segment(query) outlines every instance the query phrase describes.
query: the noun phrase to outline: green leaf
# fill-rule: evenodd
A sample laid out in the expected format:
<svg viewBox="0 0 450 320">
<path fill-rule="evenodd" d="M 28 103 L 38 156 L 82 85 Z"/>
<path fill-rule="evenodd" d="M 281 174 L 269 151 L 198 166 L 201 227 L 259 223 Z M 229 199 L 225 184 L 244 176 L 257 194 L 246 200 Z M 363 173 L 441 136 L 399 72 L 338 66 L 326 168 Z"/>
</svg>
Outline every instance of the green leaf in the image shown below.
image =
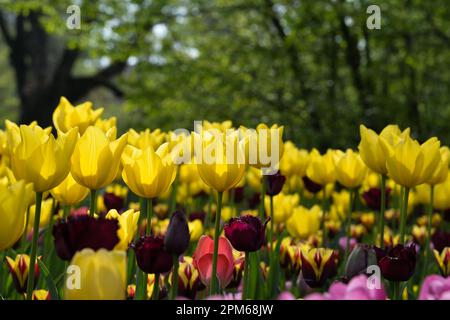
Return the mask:
<svg viewBox="0 0 450 320">
<path fill-rule="evenodd" d="M 38 263 L 42 273 L 44 274 L 47 284 L 50 294 L 52 300 L 59 300 L 59 294 L 57 288 L 53 279 L 51 276 L 49 271 L 45 265 L 44 262 L 39 259 L 37 259 Z"/>
</svg>

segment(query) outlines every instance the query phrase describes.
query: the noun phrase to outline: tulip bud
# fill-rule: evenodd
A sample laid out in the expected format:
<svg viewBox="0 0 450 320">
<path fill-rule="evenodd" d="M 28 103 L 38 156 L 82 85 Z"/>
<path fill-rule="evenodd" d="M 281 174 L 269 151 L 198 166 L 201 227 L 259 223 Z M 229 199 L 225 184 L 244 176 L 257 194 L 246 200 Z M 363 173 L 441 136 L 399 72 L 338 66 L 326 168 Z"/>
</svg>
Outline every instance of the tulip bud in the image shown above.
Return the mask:
<svg viewBox="0 0 450 320">
<path fill-rule="evenodd" d="M 369 208 L 373 210 L 380 210 L 381 204 L 381 190 L 378 188 L 371 188 L 367 191 L 365 191 L 362 195 L 362 197 L 366 203 Z M 389 197 L 391 190 L 390 188 L 386 188 L 385 192 L 386 206 L 387 207 L 389 207 Z"/>
<path fill-rule="evenodd" d="M 127 300 L 134 300 L 136 291 L 136 285 L 132 284 L 131 284 L 127 286 Z"/>
<path fill-rule="evenodd" d="M 18 293 L 25 293 L 27 289 L 27 283 L 28 275 L 30 264 L 30 257 L 25 254 L 18 254 L 13 261 L 11 257 L 6 257 L 6 261 L 16 289 Z M 34 283 L 35 285 L 38 281 L 40 270 L 37 261 L 35 263 L 35 270 L 34 275 L 35 279 Z M 40 259 L 40 257 L 37 258 Z"/>
<path fill-rule="evenodd" d="M 51 300 L 51 297 L 49 291 L 45 290 L 35 290 L 33 291 L 32 300 Z"/>
<path fill-rule="evenodd" d="M 117 220 L 100 219 L 85 215 L 81 215 L 76 217 L 70 217 L 66 220 L 62 220 L 55 224 L 53 228 L 53 234 L 55 241 L 56 252 L 61 259 L 66 261 L 71 260 L 75 253 L 85 248 L 89 248 L 96 250 L 103 248 L 108 250 L 112 250 L 118 244 L 120 239 L 118 235 L 119 225 Z"/>
<path fill-rule="evenodd" d="M 302 270 L 302 275 L 306 283 L 312 288 L 317 288 L 322 286 L 328 278 L 335 276 L 337 272 L 338 256 L 337 252 L 331 249 L 319 248 L 314 248 L 310 249 L 306 249 L 301 251 Z"/>
<path fill-rule="evenodd" d="M 186 217 L 183 211 L 175 211 L 172 215 L 164 240 L 165 250 L 171 254 L 179 256 L 186 251 L 189 245 L 190 238 L 190 234 L 188 225 Z"/>
<path fill-rule="evenodd" d="M 375 250 L 371 247 L 367 245 L 363 244 L 357 244 L 350 254 L 346 263 L 345 270 L 345 276 L 347 280 L 351 279 L 355 276 L 366 272 L 367 267 L 373 265 L 377 265 L 377 261 L 376 254 Z"/>
<path fill-rule="evenodd" d="M 171 269 L 173 264 L 173 260 L 171 254 L 166 251 L 164 247 L 164 237 L 147 236 L 143 236 L 133 245 L 136 255 L 137 263 L 140 269 L 149 274 L 158 274 L 167 272 Z"/>
<path fill-rule="evenodd" d="M 155 274 L 148 274 L 147 279 L 147 298 L 152 300 L 155 283 Z M 166 283 L 164 275 L 160 275 L 158 284 L 160 289 L 159 291 L 158 300 L 161 300 L 167 297 L 167 293 L 168 293 L 166 286 L 165 288 L 165 283 Z"/>
<path fill-rule="evenodd" d="M 437 250 L 434 250 L 434 255 L 438 264 L 441 273 L 444 277 L 448 277 L 450 274 L 450 247 L 445 247 L 440 254 Z"/>
<path fill-rule="evenodd" d="M 416 251 L 414 243 L 407 245 L 396 244 L 393 248 L 388 250 L 386 254 L 379 259 L 378 264 L 381 270 L 383 277 L 391 281 L 406 281 L 410 279 L 414 273 L 416 264 Z"/>
<path fill-rule="evenodd" d="M 121 197 L 116 195 L 116 194 L 108 192 L 106 192 L 103 196 L 103 200 L 106 208 L 108 211 L 114 209 L 118 211 L 120 211 L 123 209 L 124 203 L 124 199 Z"/>
<path fill-rule="evenodd" d="M 434 249 L 438 251 L 438 252 L 442 252 L 443 251 L 445 247 L 450 247 L 450 233 L 449 233 L 442 231 L 437 231 L 432 235 L 431 239 L 433 244 Z"/>
<path fill-rule="evenodd" d="M 286 180 L 286 177 L 278 172 L 272 175 L 268 175 L 266 179 L 267 183 L 266 195 L 273 196 L 274 196 L 280 193 Z"/>
<path fill-rule="evenodd" d="M 317 183 L 316 183 L 306 176 L 305 176 L 301 179 L 303 180 L 304 186 L 306 189 L 308 191 L 315 194 L 322 190 L 323 186 Z"/>
<path fill-rule="evenodd" d="M 235 249 L 239 251 L 246 252 L 251 252 L 259 250 L 264 242 L 265 236 L 265 228 L 266 224 L 262 224 L 261 220 L 257 217 L 254 217 L 248 214 L 247 216 L 235 218 L 230 219 L 229 223 L 224 226 L 225 235 Z"/>
<path fill-rule="evenodd" d="M 185 297 L 191 299 L 195 299 L 196 293 L 202 286 L 197 269 L 193 265 L 193 258 L 185 256 L 181 258 L 179 267 L 178 276 L 179 277 L 178 282 L 178 289 L 177 291 L 179 296 Z M 169 284 L 172 285 L 172 273 L 169 276 Z"/>
</svg>

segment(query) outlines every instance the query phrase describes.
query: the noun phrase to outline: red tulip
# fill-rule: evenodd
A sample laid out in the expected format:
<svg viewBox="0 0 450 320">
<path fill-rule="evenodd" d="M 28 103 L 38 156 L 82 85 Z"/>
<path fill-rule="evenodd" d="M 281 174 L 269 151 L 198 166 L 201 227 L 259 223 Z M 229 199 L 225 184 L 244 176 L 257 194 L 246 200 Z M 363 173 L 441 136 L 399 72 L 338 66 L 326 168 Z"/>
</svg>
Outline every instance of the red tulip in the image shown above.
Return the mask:
<svg viewBox="0 0 450 320">
<path fill-rule="evenodd" d="M 202 282 L 205 286 L 209 285 L 211 281 L 214 246 L 214 240 L 209 236 L 203 235 L 199 240 L 193 256 L 193 264 L 198 270 Z M 219 239 L 217 263 L 217 277 L 221 288 L 225 288 L 230 283 L 232 279 L 234 267 L 234 261 L 232 251 L 232 247 L 229 241 L 224 237 L 220 237 Z"/>
</svg>

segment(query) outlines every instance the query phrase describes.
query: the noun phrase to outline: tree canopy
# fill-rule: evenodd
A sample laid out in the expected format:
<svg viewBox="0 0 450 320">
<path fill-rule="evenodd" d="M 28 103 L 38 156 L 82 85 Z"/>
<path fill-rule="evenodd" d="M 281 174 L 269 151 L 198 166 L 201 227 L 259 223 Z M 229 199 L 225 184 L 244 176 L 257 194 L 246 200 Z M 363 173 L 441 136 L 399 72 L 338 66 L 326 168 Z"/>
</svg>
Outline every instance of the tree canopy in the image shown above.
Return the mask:
<svg viewBox="0 0 450 320">
<path fill-rule="evenodd" d="M 354 146 L 359 140 L 358 127 L 361 122 L 377 131 L 389 123 L 396 123 L 403 127 L 410 126 L 418 139 L 437 134 L 445 144 L 450 143 L 450 134 L 447 129 L 450 118 L 449 86 L 450 40 L 449 11 L 447 1 L 391 0 L 380 1 L 350 0 L 319 1 L 315 0 L 123 0 L 74 1 L 80 6 L 81 29 L 69 30 L 66 25 L 68 2 L 59 0 L 31 1 L 6 0 L 0 6 L 0 102 L 2 106 L 2 117 L 27 122 L 36 119 L 43 123 L 48 123 L 59 96 L 64 95 L 75 102 L 90 99 L 95 103 L 120 112 L 119 126 L 124 129 L 130 126 L 170 129 L 180 127 L 192 129 L 194 120 L 232 120 L 236 124 L 254 126 L 260 122 L 277 123 L 286 125 L 286 137 L 305 147 L 316 146 L 320 148 Z M 368 5 L 378 5 L 381 10 L 381 29 L 369 30 L 366 25 Z"/>
</svg>

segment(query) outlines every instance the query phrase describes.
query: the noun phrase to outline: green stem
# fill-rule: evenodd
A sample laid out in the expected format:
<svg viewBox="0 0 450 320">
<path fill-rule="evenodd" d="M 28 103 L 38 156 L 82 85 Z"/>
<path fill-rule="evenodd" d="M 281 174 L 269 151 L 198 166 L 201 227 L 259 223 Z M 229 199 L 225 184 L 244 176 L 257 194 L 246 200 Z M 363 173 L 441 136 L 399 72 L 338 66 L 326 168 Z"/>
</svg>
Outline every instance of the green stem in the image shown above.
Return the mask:
<svg viewBox="0 0 450 320">
<path fill-rule="evenodd" d="M 32 300 L 32 294 L 34 286 L 35 269 L 34 266 L 36 262 L 37 250 L 37 245 L 39 233 L 39 228 L 41 211 L 42 197 L 42 192 L 36 192 L 36 197 L 35 212 L 33 232 L 30 259 L 30 265 L 28 274 L 27 285 L 27 300 Z"/>
<path fill-rule="evenodd" d="M 322 238 L 323 236 L 322 242 L 324 247 L 326 247 L 328 243 L 328 237 L 326 223 L 326 215 L 327 211 L 326 204 L 327 200 L 326 196 L 326 185 L 323 189 L 322 210 Z"/>
<path fill-rule="evenodd" d="M 24 245 L 28 242 L 27 239 L 27 231 L 29 223 L 30 207 L 32 206 L 29 206 L 27 207 L 26 216 L 25 230 L 24 232 L 21 239 L 21 247 L 24 248 Z"/>
<path fill-rule="evenodd" d="M 396 281 L 395 282 L 391 282 L 393 285 L 393 300 L 401 300 L 400 297 L 400 282 Z"/>
<path fill-rule="evenodd" d="M 146 235 L 150 235 L 152 231 L 151 226 L 152 226 L 153 208 L 153 199 L 150 198 L 146 200 L 147 204 L 147 214 Z"/>
<path fill-rule="evenodd" d="M 384 247 L 384 221 L 385 217 L 386 201 L 386 189 L 385 191 L 386 183 L 386 177 L 383 173 L 380 178 L 380 182 L 381 200 L 380 210 L 378 219 L 380 220 L 378 221 L 379 225 L 380 246 L 381 249 L 385 248 Z"/>
<path fill-rule="evenodd" d="M 404 190 L 403 194 L 404 196 L 401 209 L 400 222 L 400 244 L 404 244 L 405 242 L 406 223 L 407 217 L 408 201 L 409 193 L 410 189 L 408 187 L 404 187 Z"/>
<path fill-rule="evenodd" d="M 209 193 L 208 202 L 207 216 L 205 218 L 204 223 L 204 227 L 205 231 L 209 226 L 211 217 L 212 208 L 213 196 L 213 191 L 210 189 Z"/>
<path fill-rule="evenodd" d="M 351 189 L 350 191 L 349 206 L 347 215 L 346 230 L 346 244 L 345 257 L 344 261 L 346 261 L 350 252 L 350 247 L 351 229 L 351 225 L 352 211 L 354 198 L 356 197 L 356 189 Z"/>
<path fill-rule="evenodd" d="M 170 202 L 169 213 L 171 213 L 175 210 L 176 206 L 176 198 L 179 180 L 179 176 L 180 166 L 177 166 L 177 175 L 176 175 L 174 183 L 173 182 L 170 198 Z"/>
<path fill-rule="evenodd" d="M 136 290 L 136 294 L 135 299 L 138 300 L 142 300 L 146 299 L 147 293 L 147 285 L 148 275 L 139 268 L 137 268 Z M 152 199 L 148 199 L 140 198 L 141 210 L 141 214 L 145 209 L 146 213 L 147 222 L 146 229 L 146 235 L 150 235 L 151 231 L 151 221 L 153 210 Z M 137 233 L 139 235 L 139 225 Z"/>
<path fill-rule="evenodd" d="M 429 257 L 431 255 L 430 244 L 431 233 L 432 223 L 433 210 L 434 194 L 434 185 L 430 185 L 430 198 L 427 215 L 428 215 L 427 227 L 426 240 L 424 251 L 424 262 L 422 271 L 421 280 L 423 280 L 426 274 L 427 269 L 428 265 Z"/>
<path fill-rule="evenodd" d="M 265 208 L 265 202 L 266 184 L 266 180 L 264 175 L 262 175 L 261 178 L 261 185 L 260 204 L 260 208 L 259 206 L 260 214 L 259 212 L 261 220 L 264 221 L 265 219 L 265 212 L 264 214 Z M 262 171 L 261 172 L 262 174 Z"/>
<path fill-rule="evenodd" d="M 222 204 L 223 192 L 218 192 L 218 196 L 216 213 L 215 222 L 214 243 L 213 262 L 212 267 L 211 282 L 210 293 L 211 295 L 219 293 L 218 292 L 217 266 L 218 250 L 219 241 L 220 233 L 219 235 L 220 230 L 220 226 L 221 210 Z"/>
<path fill-rule="evenodd" d="M 63 208 L 63 218 L 66 219 L 67 219 L 70 213 L 71 206 L 69 205 L 64 205 Z"/>
<path fill-rule="evenodd" d="M 179 270 L 179 257 L 176 255 L 174 255 L 173 258 L 173 267 L 172 280 L 172 284 L 171 299 L 174 300 L 176 299 L 177 295 L 178 286 Z"/>
<path fill-rule="evenodd" d="M 91 190 L 90 193 L 90 211 L 89 209 L 90 216 L 94 216 L 97 210 L 97 190 Z"/>
<path fill-rule="evenodd" d="M 159 285 L 160 275 L 161 274 L 157 273 L 155 275 L 153 288 L 152 299 L 155 300 L 159 300 Z"/>
<path fill-rule="evenodd" d="M 136 283 L 136 287 L 135 300 L 142 300 L 146 299 L 147 291 L 147 278 L 148 280 L 147 274 L 143 272 L 139 267 L 138 269 Z"/>
<path fill-rule="evenodd" d="M 272 247 L 274 230 L 274 208 L 273 197 L 271 194 L 270 199 L 270 227 L 269 232 L 268 243 L 272 249 Z M 271 253 L 270 257 L 272 255 Z M 274 250 L 270 250 L 272 251 Z"/>
<path fill-rule="evenodd" d="M 249 281 L 250 277 L 249 276 L 249 269 L 250 257 L 249 252 L 245 252 L 244 270 L 243 287 L 243 291 L 242 300 L 246 300 L 248 298 L 249 286 L 250 282 Z"/>
</svg>

